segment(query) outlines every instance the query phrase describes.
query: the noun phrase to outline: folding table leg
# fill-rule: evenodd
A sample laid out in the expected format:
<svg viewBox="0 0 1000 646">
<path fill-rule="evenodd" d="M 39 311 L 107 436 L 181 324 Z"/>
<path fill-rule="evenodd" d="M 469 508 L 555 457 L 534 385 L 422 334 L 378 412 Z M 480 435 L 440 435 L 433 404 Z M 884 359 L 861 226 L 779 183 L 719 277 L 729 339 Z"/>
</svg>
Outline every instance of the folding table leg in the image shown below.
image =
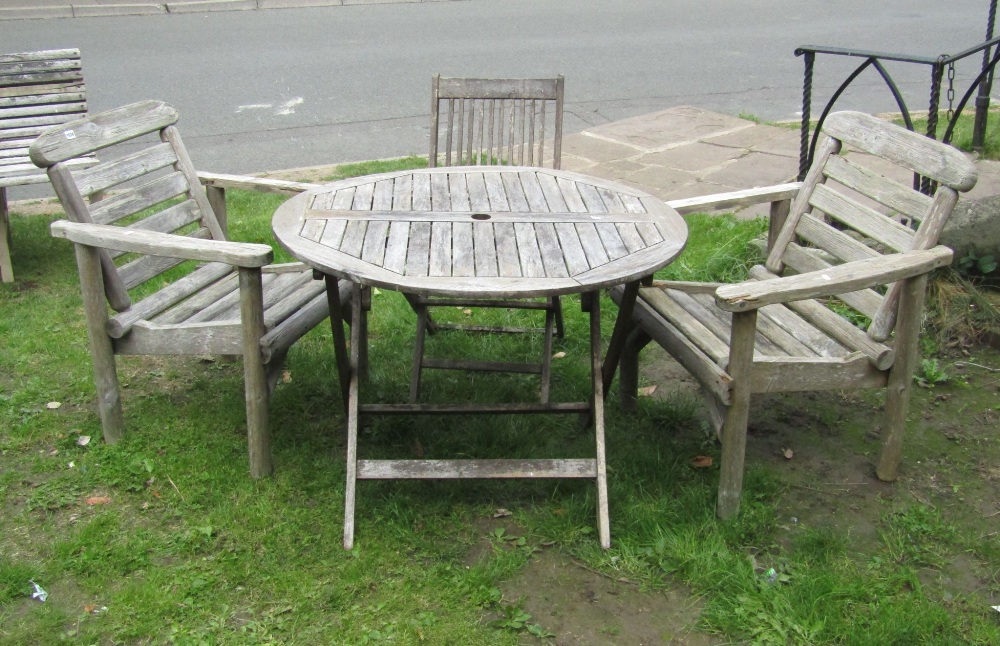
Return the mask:
<svg viewBox="0 0 1000 646">
<path fill-rule="evenodd" d="M 367 318 L 364 314 L 361 299 L 361 286 L 354 284 L 352 288 L 352 313 L 350 365 L 350 377 L 348 393 L 347 418 L 347 443 L 344 530 L 343 544 L 346 550 L 352 549 L 354 534 L 354 519 L 357 475 L 357 445 L 359 422 L 359 365 L 361 353 L 360 345 L 363 339 L 367 339 L 367 334 L 362 329 L 367 323 Z"/>
<path fill-rule="evenodd" d="M 600 293 L 585 294 L 589 299 L 591 361 L 592 371 L 592 398 L 591 413 L 594 424 L 596 455 L 596 473 L 598 536 L 601 547 L 607 549 L 611 546 L 609 519 L 608 497 L 606 471 L 604 401 L 604 391 L 602 371 L 601 348 Z"/>
<path fill-rule="evenodd" d="M 343 309 L 341 305 L 338 278 L 330 275 L 324 275 L 327 292 L 327 297 L 330 314 L 330 319 L 339 381 L 345 410 L 348 405 L 350 381 L 350 367 L 344 331 Z M 354 309 L 358 308 L 356 303 L 352 307 L 352 318 Z"/>
</svg>

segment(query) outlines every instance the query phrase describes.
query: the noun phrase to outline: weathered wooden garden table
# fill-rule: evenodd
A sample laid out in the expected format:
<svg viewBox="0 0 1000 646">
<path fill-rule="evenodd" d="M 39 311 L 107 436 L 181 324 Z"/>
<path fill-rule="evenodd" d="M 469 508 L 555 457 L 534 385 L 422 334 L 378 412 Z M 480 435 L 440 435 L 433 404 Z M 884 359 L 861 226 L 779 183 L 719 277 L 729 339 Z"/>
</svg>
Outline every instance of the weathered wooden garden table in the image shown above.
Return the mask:
<svg viewBox="0 0 1000 646">
<path fill-rule="evenodd" d="M 605 461 L 603 398 L 617 364 L 640 281 L 674 260 L 686 243 L 687 227 L 679 215 L 658 199 L 631 187 L 566 171 L 520 167 L 477 166 L 414 170 L 342 180 L 298 195 L 278 208 L 272 224 L 277 239 L 292 255 L 327 276 L 339 376 L 348 416 L 347 476 L 344 547 L 353 545 L 355 483 L 357 479 L 434 478 L 594 478 L 597 486 L 599 539 L 602 546 L 610 546 Z M 452 405 L 359 403 L 359 379 L 363 376 L 367 346 L 368 290 L 374 286 L 419 295 L 504 299 L 542 297 L 580 293 L 584 310 L 589 312 L 593 396 L 589 402 Z M 541 460 L 357 460 L 359 414 L 588 413 L 594 424 L 596 451 L 594 458 Z M 599 289 L 624 283 L 627 288 L 602 369 Z M 353 282 L 349 353 L 337 289 L 341 279 Z"/>
</svg>

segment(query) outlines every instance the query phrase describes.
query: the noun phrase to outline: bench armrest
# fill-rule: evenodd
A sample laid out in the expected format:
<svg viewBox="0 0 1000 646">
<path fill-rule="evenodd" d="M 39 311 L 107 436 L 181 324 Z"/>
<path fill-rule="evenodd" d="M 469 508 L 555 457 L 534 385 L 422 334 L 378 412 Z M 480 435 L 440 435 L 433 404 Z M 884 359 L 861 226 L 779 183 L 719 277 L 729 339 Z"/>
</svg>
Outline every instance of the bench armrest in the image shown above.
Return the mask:
<svg viewBox="0 0 1000 646">
<path fill-rule="evenodd" d="M 198 171 L 197 175 L 200 182 L 207 187 L 224 188 L 232 188 L 290 195 L 294 195 L 319 186 L 318 184 L 239 175 L 224 174 Z"/>
<path fill-rule="evenodd" d="M 128 252 L 154 255 L 206 262 L 219 262 L 245 268 L 263 267 L 273 260 L 273 251 L 269 246 L 261 244 L 198 239 L 179 235 L 125 228 L 116 226 L 73 222 L 60 220 L 51 224 L 51 233 L 54 237 L 67 239 L 79 244 Z"/>
<path fill-rule="evenodd" d="M 931 249 L 906 252 L 855 261 L 793 276 L 772 278 L 767 280 L 749 281 L 718 288 L 715 293 L 717 305 L 722 309 L 733 312 L 745 311 L 762 307 L 767 305 L 843 294 L 916 276 L 950 264 L 953 256 L 952 250 L 942 245 Z"/>
<path fill-rule="evenodd" d="M 704 210 L 715 210 L 739 208 L 767 202 L 773 202 L 793 199 L 801 186 L 801 182 L 789 183 L 730 192 L 666 201 L 667 205 L 674 209 L 681 215 L 697 212 Z"/>
</svg>

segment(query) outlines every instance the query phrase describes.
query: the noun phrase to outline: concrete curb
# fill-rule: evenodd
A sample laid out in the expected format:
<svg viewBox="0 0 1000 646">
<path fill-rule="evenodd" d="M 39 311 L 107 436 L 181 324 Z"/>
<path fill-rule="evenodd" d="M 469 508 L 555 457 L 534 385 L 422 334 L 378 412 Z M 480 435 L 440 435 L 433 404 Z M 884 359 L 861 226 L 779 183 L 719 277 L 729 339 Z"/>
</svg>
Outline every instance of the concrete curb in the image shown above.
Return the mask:
<svg viewBox="0 0 1000 646">
<path fill-rule="evenodd" d="M 0 8 L 0 21 L 9 20 L 27 20 L 61 18 L 201 13 L 224 11 L 237 11 L 367 5 L 453 1 L 462 0 L 186 0 L 158 2 L 139 2 L 101 5 L 87 4 L 58 4 L 58 0 L 52 0 L 52 6 Z"/>
</svg>

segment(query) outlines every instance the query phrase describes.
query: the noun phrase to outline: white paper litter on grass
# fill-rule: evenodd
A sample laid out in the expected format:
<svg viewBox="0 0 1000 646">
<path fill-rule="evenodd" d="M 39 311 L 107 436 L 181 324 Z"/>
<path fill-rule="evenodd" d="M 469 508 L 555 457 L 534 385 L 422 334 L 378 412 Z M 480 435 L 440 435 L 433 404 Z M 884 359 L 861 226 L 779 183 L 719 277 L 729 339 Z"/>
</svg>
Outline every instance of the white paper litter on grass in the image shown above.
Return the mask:
<svg viewBox="0 0 1000 646">
<path fill-rule="evenodd" d="M 32 579 L 30 582 L 36 591 L 31 594 L 32 599 L 37 599 L 41 602 L 45 602 L 47 599 L 48 593 L 36 583 Z"/>
</svg>

